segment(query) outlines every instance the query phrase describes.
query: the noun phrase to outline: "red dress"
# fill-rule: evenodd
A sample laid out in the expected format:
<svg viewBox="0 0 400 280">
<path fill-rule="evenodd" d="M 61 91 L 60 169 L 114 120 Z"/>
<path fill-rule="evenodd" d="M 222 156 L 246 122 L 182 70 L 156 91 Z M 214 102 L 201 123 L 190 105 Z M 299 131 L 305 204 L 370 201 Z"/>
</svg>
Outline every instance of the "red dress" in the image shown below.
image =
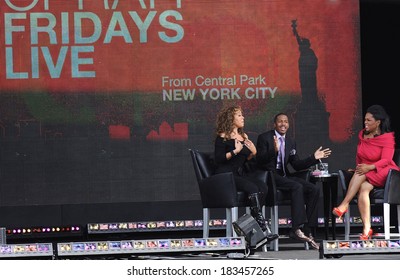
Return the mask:
<svg viewBox="0 0 400 280">
<path fill-rule="evenodd" d="M 393 160 L 393 157 L 395 149 L 395 141 L 394 132 L 385 133 L 375 137 L 371 138 L 365 138 L 363 137 L 365 129 L 364 129 L 359 132 L 359 142 L 357 147 L 356 162 L 358 164 L 364 163 L 365 164 L 375 164 L 376 169 L 369 171 L 366 175 L 368 182 L 377 187 L 384 187 L 387 176 L 390 169 L 400 170 Z"/>
</svg>

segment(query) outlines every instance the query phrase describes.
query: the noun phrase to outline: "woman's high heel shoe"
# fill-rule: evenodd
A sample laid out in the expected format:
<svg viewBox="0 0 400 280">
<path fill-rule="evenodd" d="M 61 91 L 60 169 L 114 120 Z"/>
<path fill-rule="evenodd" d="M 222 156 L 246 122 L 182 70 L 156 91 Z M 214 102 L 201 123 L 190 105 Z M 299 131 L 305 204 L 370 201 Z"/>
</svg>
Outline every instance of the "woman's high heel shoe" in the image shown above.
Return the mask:
<svg viewBox="0 0 400 280">
<path fill-rule="evenodd" d="M 370 228 L 370 229 L 366 235 L 363 233 L 361 234 L 359 239 L 362 240 L 368 240 L 372 238 L 373 232 L 372 228 Z"/>
<path fill-rule="evenodd" d="M 335 209 L 334 207 L 332 213 L 336 216 L 340 218 L 349 210 L 347 209 L 343 210 L 345 211 L 340 211 L 339 208 L 335 207 Z"/>
</svg>

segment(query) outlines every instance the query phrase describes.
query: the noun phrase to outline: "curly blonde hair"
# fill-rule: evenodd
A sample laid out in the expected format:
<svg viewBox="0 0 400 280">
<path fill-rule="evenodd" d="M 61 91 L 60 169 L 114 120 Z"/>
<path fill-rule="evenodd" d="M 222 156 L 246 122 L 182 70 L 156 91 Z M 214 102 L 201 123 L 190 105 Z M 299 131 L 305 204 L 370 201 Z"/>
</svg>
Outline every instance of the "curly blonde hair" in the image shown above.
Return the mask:
<svg viewBox="0 0 400 280">
<path fill-rule="evenodd" d="M 235 113 L 239 112 L 237 111 L 243 112 L 242 108 L 241 107 L 237 105 L 232 105 L 234 106 L 228 106 L 221 109 L 217 115 L 216 124 L 215 135 L 220 136 L 221 134 L 225 134 L 224 139 L 226 140 L 230 140 L 231 138 L 231 134 L 233 130 L 233 125 Z M 245 139 L 247 138 L 242 128 L 238 128 L 238 133 Z"/>
</svg>

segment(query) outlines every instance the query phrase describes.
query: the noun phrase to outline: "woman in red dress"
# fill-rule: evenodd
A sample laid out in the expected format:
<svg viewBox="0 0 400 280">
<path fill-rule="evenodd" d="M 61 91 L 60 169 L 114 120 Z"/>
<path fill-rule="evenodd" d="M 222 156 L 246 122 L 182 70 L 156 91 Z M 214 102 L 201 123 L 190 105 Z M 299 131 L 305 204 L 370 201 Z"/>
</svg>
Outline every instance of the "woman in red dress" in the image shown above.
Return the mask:
<svg viewBox="0 0 400 280">
<path fill-rule="evenodd" d="M 367 109 L 364 121 L 364 128 L 358 134 L 359 140 L 356 157 L 356 166 L 346 194 L 339 206 L 333 209 L 333 214 L 340 217 L 347 212 L 350 201 L 358 194 L 358 206 L 363 224 L 363 231 L 359 239 L 365 240 L 371 238 L 373 231 L 371 227 L 370 206 L 369 194 L 374 187 L 383 188 L 390 169 L 400 170 L 393 160 L 395 148 L 395 136 L 390 127 L 390 119 L 384 108 L 379 105 L 373 105 Z"/>
</svg>

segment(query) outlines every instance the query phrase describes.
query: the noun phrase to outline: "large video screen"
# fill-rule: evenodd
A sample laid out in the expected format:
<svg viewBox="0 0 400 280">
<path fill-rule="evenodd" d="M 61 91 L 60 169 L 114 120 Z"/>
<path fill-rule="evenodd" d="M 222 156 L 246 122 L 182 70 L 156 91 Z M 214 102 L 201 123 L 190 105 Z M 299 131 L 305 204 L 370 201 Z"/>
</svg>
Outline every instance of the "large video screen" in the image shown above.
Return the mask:
<svg viewBox="0 0 400 280">
<path fill-rule="evenodd" d="M 75 0 L 3 0 L 0 11 L 0 206 L 59 205 L 70 204 L 200 200 L 188 148 L 213 152 L 214 125 L 217 112 L 226 104 L 240 104 L 244 110 L 246 131 L 254 142 L 258 134 L 272 128 L 272 117 L 280 111 L 290 115 L 290 133 L 296 137 L 299 153 L 303 156 L 314 152 L 319 146 L 330 147 L 334 152 L 328 160 L 330 170 L 353 167 L 357 132 L 361 126 L 361 99 L 359 5 L 358 0 L 200 0 L 196 1 L 170 0 Z"/>
</svg>

